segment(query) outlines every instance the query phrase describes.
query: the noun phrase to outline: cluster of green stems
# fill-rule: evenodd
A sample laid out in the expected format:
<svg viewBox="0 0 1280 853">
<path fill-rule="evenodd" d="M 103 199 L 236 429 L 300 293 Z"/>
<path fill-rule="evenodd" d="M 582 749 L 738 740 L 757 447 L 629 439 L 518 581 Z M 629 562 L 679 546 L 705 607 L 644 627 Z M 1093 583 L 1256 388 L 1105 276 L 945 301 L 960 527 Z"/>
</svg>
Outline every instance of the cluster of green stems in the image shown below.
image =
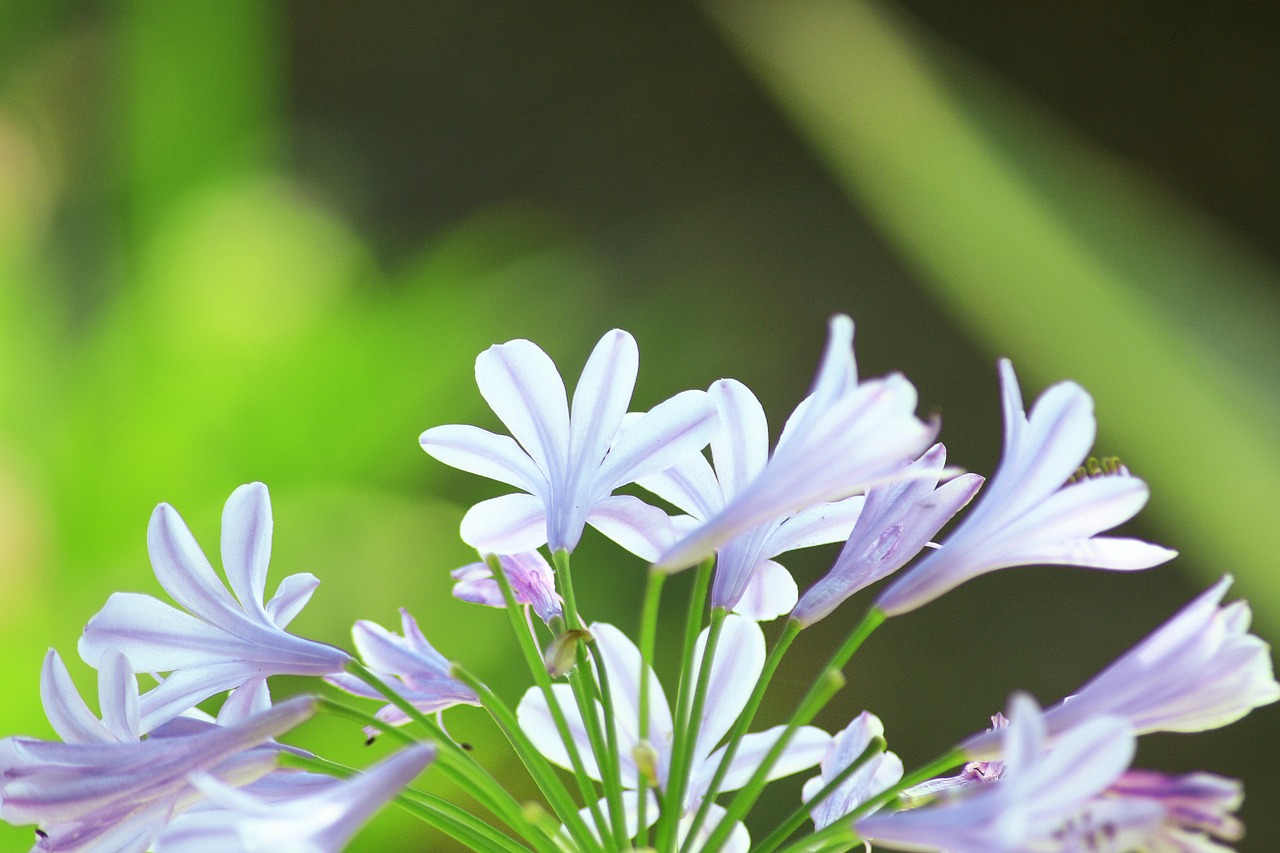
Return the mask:
<svg viewBox="0 0 1280 853">
<path fill-rule="evenodd" d="M 464 667 L 453 663 L 453 676 L 469 686 L 515 750 L 551 808 L 519 802 L 438 724 L 355 660 L 348 669 L 407 715 L 421 732 L 390 727 L 347 705 L 325 699 L 322 705 L 331 712 L 359 720 L 408 744 L 424 739 L 437 745 L 437 771 L 503 824 L 510 834 L 433 794 L 407 787 L 397 798 L 398 805 L 431 826 L 472 849 L 484 851 L 554 853 L 643 850 L 671 853 L 719 850 L 762 793 L 771 772 L 800 727 L 809 724 L 844 684 L 843 670 L 859 647 L 885 619 L 883 611 L 871 608 L 821 670 L 754 774 L 725 805 L 726 814 L 699 848 L 696 840 L 780 662 L 804 626 L 790 619 L 773 646 L 748 702 L 729 734 L 721 760 L 680 844 L 682 808 L 705 704 L 716 648 L 727 614 L 722 607 L 705 612 L 714 563 L 706 560 L 696 571 L 684 633 L 674 732 L 665 791 L 659 789 L 656 751 L 647 749 L 651 682 L 664 573 L 651 569 L 645 591 L 640 630 L 639 714 L 635 834 L 631 833 L 625 811 L 618 734 L 608 676 L 595 641 L 582 623 L 573 590 L 569 554 L 562 550 L 552 554 L 557 586 L 564 596 L 564 614 L 548 625 L 554 637 L 569 636 L 576 647 L 576 666 L 566 675 L 592 750 L 604 794 L 604 808 L 558 699 L 534 629 L 516 598 L 499 558 L 486 560 L 502 592 L 513 633 L 564 744 L 583 809 L 575 802 L 560 773 L 524 734 L 511 707 Z M 963 763 L 964 754 L 954 749 L 916 770 L 833 824 L 786 844 L 809 819 L 809 811 L 886 746 L 876 737 L 859 757 L 752 847 L 753 853 L 822 853 L 849 850 L 861 843 L 853 822 L 880 807 L 893 807 L 900 792 Z M 357 771 L 322 759 L 285 754 L 282 763 L 345 777 Z M 706 621 L 710 627 L 699 667 L 693 667 L 697 641 Z M 656 822 L 647 815 L 650 788 L 660 805 Z"/>
</svg>

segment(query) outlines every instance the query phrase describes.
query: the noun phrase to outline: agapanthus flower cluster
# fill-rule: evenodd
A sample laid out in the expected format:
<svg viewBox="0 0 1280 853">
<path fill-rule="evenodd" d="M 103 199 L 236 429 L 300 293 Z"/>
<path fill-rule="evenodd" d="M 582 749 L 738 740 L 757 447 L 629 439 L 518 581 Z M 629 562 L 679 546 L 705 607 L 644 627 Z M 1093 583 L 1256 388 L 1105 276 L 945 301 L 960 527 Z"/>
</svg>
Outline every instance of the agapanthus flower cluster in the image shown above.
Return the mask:
<svg viewBox="0 0 1280 853">
<path fill-rule="evenodd" d="M 596 345 L 570 397 L 552 359 L 526 339 L 494 345 L 475 361 L 478 390 L 511 435 L 465 425 L 432 426 L 419 439 L 434 459 L 516 488 L 463 513 L 460 534 L 479 559 L 452 571 L 457 602 L 405 602 L 398 633 L 366 618 L 353 623 L 351 652 L 286 630 L 318 588 L 312 574 L 291 574 L 266 598 L 273 520 L 267 488 L 256 482 L 234 490 L 222 517 L 220 574 L 174 508 L 160 503 L 146 532 L 154 576 L 173 604 L 143 593 L 117 593 L 87 622 L 79 656 L 98 673 L 98 713 L 84 701 L 58 651 L 47 653 L 39 688 L 57 742 L 17 736 L 0 740 L 0 818 L 33 828 L 36 851 L 339 851 L 388 803 L 422 821 L 422 850 L 446 837 L 464 848 L 502 853 L 827 851 L 877 848 L 954 853 L 1223 851 L 1242 836 L 1240 782 L 1207 772 L 1173 773 L 1133 765 L 1138 737 L 1151 732 L 1198 732 L 1228 724 L 1280 697 L 1267 644 L 1249 632 L 1248 604 L 1223 602 L 1231 578 L 1225 577 L 1070 695 L 1045 708 L 1017 690 L 991 724 L 934 760 L 912 767 L 889 748 L 885 722 L 866 709 L 825 730 L 813 723 L 842 686 L 855 653 L 885 620 L 916 610 L 972 578 L 999 569 L 1048 564 L 1133 572 L 1165 563 L 1173 550 L 1105 533 L 1135 516 L 1149 497 L 1146 484 L 1122 465 L 1090 460 L 1096 429 L 1091 397 L 1074 382 L 1051 386 L 1027 411 L 1011 363 L 999 362 L 1005 433 L 1002 459 L 990 478 L 948 467 L 938 420 L 918 417 L 916 389 L 904 377 L 860 378 L 853 357 L 853 323 L 836 316 L 815 379 L 771 446 L 766 414 L 750 389 L 732 378 L 678 394 L 642 412 L 629 411 L 639 367 L 637 342 L 625 331 L 611 330 Z M 429 641 L 437 608 L 474 604 L 503 609 L 532 682 L 515 705 Z M 625 566 L 573 565 L 587 526 L 649 565 L 643 597 L 620 625 L 594 620 L 580 608 L 573 584 L 609 584 Z M 493 754 L 454 741 L 442 718 L 456 706 L 479 706 L 523 764 L 539 794 L 531 802 L 513 795 Z M 363 769 L 346 766 L 285 742 L 317 713 L 333 714 L 380 754 Z M 847 637 L 806 687 L 774 678 L 803 629 L 825 619 L 847 621 Z M 831 569 L 804 590 L 776 558 L 799 549 L 843 542 Z M 751 817 L 772 781 L 797 774 L 808 776 L 786 817 L 767 828 Z M 690 599 L 675 618 L 661 619 L 667 578 L 691 571 Z M 314 691 L 273 702 L 269 681 L 278 676 L 313 677 Z M 421 774 L 438 775 L 464 796 L 454 803 L 419 786 Z M 790 708 L 781 722 L 756 720 L 774 689 L 769 709 Z M 845 616 L 854 596 L 866 606 L 860 620 Z M 770 644 L 760 623 L 780 621 Z"/>
</svg>

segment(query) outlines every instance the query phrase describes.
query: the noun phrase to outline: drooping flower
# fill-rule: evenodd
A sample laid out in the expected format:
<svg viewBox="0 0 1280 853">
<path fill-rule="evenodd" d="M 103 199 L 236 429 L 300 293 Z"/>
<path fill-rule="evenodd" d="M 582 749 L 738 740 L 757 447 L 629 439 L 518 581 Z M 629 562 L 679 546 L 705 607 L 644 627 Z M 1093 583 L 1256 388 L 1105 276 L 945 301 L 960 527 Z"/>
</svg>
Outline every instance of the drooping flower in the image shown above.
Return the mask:
<svg viewBox="0 0 1280 853">
<path fill-rule="evenodd" d="M 846 543 L 831 570 L 807 591 L 790 615 L 803 625 L 808 626 L 825 617 L 856 592 L 895 572 L 918 554 L 945 523 L 971 500 L 983 483 L 983 478 L 975 474 L 964 474 L 938 487 L 946 456 L 944 445 L 937 444 L 903 471 L 903 478 L 870 488 L 865 505 Z"/>
<path fill-rule="evenodd" d="M 703 523 L 667 549 L 655 563 L 659 569 L 675 571 L 694 565 L 743 532 L 818 503 L 838 500 L 859 493 L 896 470 L 903 461 L 921 454 L 937 433 L 937 425 L 922 422 L 914 415 L 917 399 L 915 388 L 901 375 L 893 374 L 881 379 L 858 382 L 852 350 L 853 322 L 845 315 L 836 315 L 831 321 L 827 347 L 810 395 L 798 405 L 788 421 L 771 458 L 758 470 L 753 470 L 758 451 L 742 459 L 743 470 L 730 473 L 724 465 L 718 466 L 721 480 L 733 476 L 724 493 L 734 496 Z M 758 445 L 759 435 L 748 440 Z M 750 471 L 749 482 L 742 476 Z"/>
<path fill-rule="evenodd" d="M 705 705 L 690 766 L 690 776 L 680 814 L 686 831 L 708 788 L 725 750 L 717 747 L 739 718 L 761 673 L 765 657 L 764 636 L 754 621 L 733 614 L 727 617 L 713 660 Z M 621 783 L 625 789 L 636 789 L 640 773 L 635 760 L 639 737 L 639 680 L 642 663 L 639 651 L 622 632 L 610 625 L 597 623 L 590 626 L 609 680 L 614 712 L 612 719 L 617 728 Z M 649 684 L 649 720 L 647 742 L 654 757 L 658 791 L 667 790 L 674 737 L 673 715 L 655 673 L 645 668 Z M 521 701 L 516 712 L 522 729 L 549 760 L 566 768 L 572 765 L 542 692 L 531 688 Z M 800 728 L 771 771 L 769 779 L 781 778 L 819 763 L 832 738 L 823 731 L 808 726 Z M 781 725 L 743 738 L 720 790 L 734 790 L 746 784 L 784 729 Z M 553 688 L 589 777 L 600 780 L 600 772 L 570 687 L 558 683 Z M 726 812 L 713 804 L 700 837 L 704 839 L 718 826 Z M 728 849 L 735 850 L 749 838 L 744 827 L 735 826 Z M 700 661 L 708 632 L 703 631 L 694 660 Z M 646 813 L 656 819 L 656 805 Z"/>
<path fill-rule="evenodd" d="M 1273 675 L 1269 645 L 1249 632 L 1250 610 L 1243 600 L 1219 607 L 1232 580 L 1228 575 L 1191 602 L 1172 618 L 1084 685 L 1079 691 L 1044 713 L 1051 737 L 1097 715 L 1106 714 L 1126 719 L 1139 735 L 1156 731 L 1195 732 L 1224 726 L 1246 715 L 1251 709 L 1280 700 L 1280 686 Z M 962 746 L 973 756 L 987 755 L 995 745 L 991 734 L 973 737 Z"/>
<path fill-rule="evenodd" d="M 643 541 L 652 537 L 652 528 L 669 526 L 666 514 L 632 496 L 612 494 L 615 489 L 674 464 L 704 448 L 716 429 L 715 409 L 702 391 L 686 391 L 654 407 L 620 438 L 617 433 L 627 411 L 638 370 L 638 351 L 633 337 L 617 329 L 605 334 L 592 353 L 576 387 L 570 411 L 562 378 L 543 350 L 525 339 L 490 347 L 475 360 L 478 390 L 515 439 L 472 426 L 450 425 L 426 429 L 419 441 L 426 452 L 446 464 L 517 487 L 522 492 L 484 501 L 471 508 L 462 521 L 462 539 L 484 553 L 508 554 L 532 551 L 546 543 L 552 551 L 575 549 L 587 523 L 629 548 L 639 530 Z"/>
<path fill-rule="evenodd" d="M 411 614 L 402 607 L 401 612 L 403 636 L 393 634 L 378 624 L 365 620 L 356 621 L 352 631 L 354 643 L 366 666 L 380 679 L 425 714 L 435 713 L 458 704 L 479 705 L 479 700 L 470 687 L 451 676 L 451 663 L 428 642 Z M 382 695 L 349 672 L 326 676 L 328 682 L 354 695 L 377 700 L 384 699 Z M 408 715 L 394 705 L 388 703 L 374 715 L 378 720 L 392 726 L 403 725 L 409 721 Z"/>
<path fill-rule="evenodd" d="M 880 751 L 875 754 L 819 803 L 811 805 L 810 815 L 817 829 L 826 827 L 878 794 L 898 783 L 904 773 L 901 759 L 892 752 Z M 802 791 L 802 799 L 808 803 L 860 757 L 875 737 L 883 737 L 883 723 L 875 715 L 863 711 L 846 728 L 836 735 L 821 763 L 821 774 L 807 781 Z"/>
<path fill-rule="evenodd" d="M 180 714 L 209 697 L 234 688 L 254 677 L 277 675 L 324 675 L 342 670 L 351 657 L 340 649 L 291 634 L 283 630 L 308 602 L 319 581 L 306 572 L 284 578 L 272 600 L 263 604 L 272 536 L 272 517 L 267 487 L 259 482 L 237 487 L 226 503 L 222 518 L 222 557 L 230 592 L 214 570 L 176 510 L 162 502 L 152 514 L 148 529 L 148 550 L 158 582 L 186 612 L 145 594 L 115 593 L 87 625 L 78 645 L 82 659 L 96 668 L 107 649 L 119 648 L 139 671 L 173 673 L 146 696 L 146 715 L 153 724 Z"/>
<path fill-rule="evenodd" d="M 1009 726 L 1001 731 L 1007 766 L 1000 780 L 966 789 L 963 796 L 943 797 L 924 807 L 887 814 L 882 812 L 857 820 L 855 828 L 864 839 L 891 849 L 946 851 L 950 853 L 1020 853 L 1024 851 L 1055 853 L 1084 850 L 1120 852 L 1135 846 L 1107 846 L 1118 839 L 1122 844 L 1150 837 L 1159 814 L 1145 803 L 1112 801 L 1101 807 L 1094 801 L 1119 778 L 1134 756 L 1134 732 L 1121 718 L 1097 717 L 1062 735 L 1055 749 L 1047 750 L 1047 732 L 1039 709 L 1028 695 L 1016 695 L 1010 700 Z"/>
<path fill-rule="evenodd" d="M 204 853 L 211 850 L 239 850 L 248 853 L 338 853 L 373 814 L 411 782 L 435 758 L 435 747 L 422 744 L 403 749 L 361 774 L 342 781 L 310 773 L 274 774 L 237 791 L 207 774 L 196 774 L 191 781 L 210 801 L 183 814 L 158 837 L 156 853 Z"/>
<path fill-rule="evenodd" d="M 875 604 L 890 615 L 902 614 L 923 605 L 973 577 L 1002 568 L 1040 564 L 1056 564 L 1114 570 L 1147 569 L 1171 559 L 1177 552 L 1138 540 L 1095 535 L 1132 518 L 1148 500 L 1148 486 L 1122 466 L 1104 475 L 1072 479 L 1092 446 L 1096 431 L 1092 399 L 1082 387 L 1067 381 L 1046 389 L 1026 416 L 1019 387 L 1010 361 L 999 362 L 1005 427 L 1003 458 L 976 506 L 935 552 L 931 552 L 883 592 Z"/>
<path fill-rule="evenodd" d="M 246 784 L 270 772 L 276 765 L 276 749 L 261 745 L 308 719 L 316 709 L 313 697 L 298 697 L 227 726 L 180 718 L 157 729 L 150 737 L 141 740 L 142 720 L 136 678 L 127 658 L 116 650 L 103 653 L 99 671 L 101 720 L 94 716 L 74 687 L 60 658 L 51 650 L 42 669 L 42 695 L 50 722 L 66 742 L 51 742 L 17 736 L 0 741 L 0 818 L 11 824 L 38 824 L 37 850 L 65 853 L 145 850 L 170 819 L 204 796 L 190 784 L 190 774 L 202 772 L 229 785 Z"/>
<path fill-rule="evenodd" d="M 518 604 L 530 606 L 543 622 L 549 623 L 555 618 L 563 615 L 562 599 L 556 591 L 554 573 L 551 566 L 538 551 L 504 555 L 499 558 Z M 506 607 L 500 586 L 485 562 L 475 562 L 454 570 L 452 576 L 456 582 L 453 589 L 453 596 L 463 601 L 494 607 Z"/>
<path fill-rule="evenodd" d="M 1000 760 L 980 760 L 966 763 L 959 774 L 954 776 L 934 778 L 913 786 L 902 792 L 899 797 L 906 807 L 915 807 L 921 805 L 938 796 L 951 796 L 964 789 L 997 781 L 1004 775 L 1005 763 Z M 1008 725 L 1008 721 L 1001 712 L 991 716 L 992 727 L 987 731 L 994 732 L 1004 728 Z"/>
<path fill-rule="evenodd" d="M 859 496 L 832 503 L 823 503 L 786 513 L 746 528 L 717 547 L 717 561 L 712 592 L 712 605 L 732 610 L 750 618 L 768 620 L 790 611 L 797 599 L 796 581 L 773 558 L 787 551 L 839 541 L 848 536 L 864 500 Z M 768 461 L 768 426 L 764 411 L 751 391 L 735 380 L 719 380 L 708 391 L 716 406 L 721 426 L 711 445 L 715 469 L 702 454 L 693 455 L 678 465 L 640 480 L 639 484 L 689 514 L 674 520 L 678 528 L 695 529 L 722 511 L 762 472 Z"/>
<path fill-rule="evenodd" d="M 1244 826 L 1234 813 L 1243 802 L 1243 790 L 1239 781 L 1207 773 L 1194 773 L 1178 776 L 1143 770 L 1129 770 L 1105 791 L 1107 798 L 1154 803 L 1163 810 L 1163 818 L 1153 836 L 1145 841 L 1143 849 L 1152 853 L 1225 853 L 1228 849 L 1217 842 L 1236 842 L 1244 836 Z"/>
</svg>

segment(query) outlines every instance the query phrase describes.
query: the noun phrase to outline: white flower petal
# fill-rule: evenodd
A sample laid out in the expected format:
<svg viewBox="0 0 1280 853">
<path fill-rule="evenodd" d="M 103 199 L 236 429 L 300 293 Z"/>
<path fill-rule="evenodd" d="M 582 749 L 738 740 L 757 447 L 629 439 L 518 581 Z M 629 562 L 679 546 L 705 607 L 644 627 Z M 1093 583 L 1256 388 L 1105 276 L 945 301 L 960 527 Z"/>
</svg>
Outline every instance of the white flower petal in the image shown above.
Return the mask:
<svg viewBox="0 0 1280 853">
<path fill-rule="evenodd" d="M 542 755 L 552 762 L 564 768 L 572 770 L 572 763 L 555 723 L 554 718 L 541 690 L 535 687 L 526 691 L 517 708 L 517 718 L 521 729 Z M 590 778 L 599 781 L 600 773 L 595 761 L 588 735 L 570 686 L 565 684 L 556 684 L 551 686 L 555 698 L 565 716 L 572 740 L 582 760 L 585 771 Z"/>
<path fill-rule="evenodd" d="M 706 392 L 690 390 L 678 394 L 654 407 L 620 435 L 595 475 L 591 491 L 596 494 L 607 494 L 618 487 L 672 467 L 705 447 L 715 433 L 719 423 L 716 412 Z"/>
<path fill-rule="evenodd" d="M 724 379 L 712 384 L 708 391 L 716 407 L 720 420 L 720 429 L 711 443 L 716 473 L 724 496 L 729 499 L 743 490 L 764 469 L 769 457 L 769 437 L 767 420 L 763 409 L 754 394 L 745 385 L 735 380 Z"/>
<path fill-rule="evenodd" d="M 798 597 L 798 588 L 792 575 L 781 565 L 771 560 L 766 560 L 759 564 L 748 580 L 745 591 L 734 610 L 738 614 L 754 621 L 770 621 L 788 613 L 794 608 Z"/>
<path fill-rule="evenodd" d="M 548 491 L 547 478 L 530 457 L 513 439 L 471 425 L 444 425 L 425 430 L 418 441 L 425 452 L 449 466 L 514 486 L 529 493 L 544 494 Z"/>
<path fill-rule="evenodd" d="M 762 671 L 766 655 L 765 643 L 762 631 L 754 621 L 730 613 L 725 619 L 715 651 L 692 766 L 698 766 L 715 748 L 741 715 Z M 694 668 L 690 683 L 696 683 L 709 631 L 704 628 L 695 645 Z"/>
<path fill-rule="evenodd" d="M 526 494 L 512 494 L 487 500 L 473 506 L 463 518 L 460 530 L 463 541 L 485 554 L 510 554 L 534 550 L 547 542 L 547 518 L 543 502 L 537 497 Z"/>
<path fill-rule="evenodd" d="M 265 622 L 269 621 L 263 605 L 271 549 L 273 520 L 267 487 L 260 482 L 243 485 L 236 489 L 225 504 L 222 519 L 222 560 L 229 584 L 243 608 Z"/>
<path fill-rule="evenodd" d="M 64 742 L 71 744 L 80 743 L 99 743 L 115 739 L 115 734 L 104 725 L 90 710 L 73 683 L 64 663 L 56 651 L 50 649 L 44 660 L 41 675 L 41 697 L 44 709 L 51 725 Z"/>
<path fill-rule="evenodd" d="M 204 621 L 227 630 L 234 630 L 244 622 L 244 615 L 235 604 L 177 511 L 163 502 L 153 512 L 148 528 L 148 550 L 156 577 L 163 588 L 184 608 Z"/>
<path fill-rule="evenodd" d="M 614 495 L 600 500 L 587 516 L 587 523 L 628 551 L 650 562 L 657 559 L 658 555 L 674 541 L 675 533 L 669 516 L 662 510 L 647 504 L 634 496 L 626 495 Z"/>
<path fill-rule="evenodd" d="M 519 339 L 491 347 L 477 357 L 475 371 L 477 384 L 484 399 L 528 453 L 549 482 L 562 481 L 567 471 L 566 453 L 569 437 L 569 413 L 564 384 L 554 364 L 544 351 L 530 341 Z"/>
<path fill-rule="evenodd" d="M 594 349 L 585 366 L 575 389 L 570 419 L 569 459 L 572 469 L 569 473 L 570 482 L 586 488 L 603 461 L 627 411 L 638 372 L 638 350 L 634 338 L 627 332 L 615 329 L 603 336 Z"/>
</svg>

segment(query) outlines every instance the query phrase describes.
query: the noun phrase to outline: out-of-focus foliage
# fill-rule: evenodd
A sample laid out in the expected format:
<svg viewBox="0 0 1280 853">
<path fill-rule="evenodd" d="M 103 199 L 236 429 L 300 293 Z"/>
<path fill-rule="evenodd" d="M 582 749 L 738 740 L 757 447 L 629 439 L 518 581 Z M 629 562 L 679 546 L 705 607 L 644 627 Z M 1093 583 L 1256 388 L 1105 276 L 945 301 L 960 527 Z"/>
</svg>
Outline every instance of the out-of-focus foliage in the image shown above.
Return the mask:
<svg viewBox="0 0 1280 853">
<path fill-rule="evenodd" d="M 431 424 L 490 420 L 470 379 L 473 355 L 496 340 L 533 337 L 574 374 L 592 342 L 611 325 L 635 330 L 643 353 L 637 407 L 729 374 L 755 387 L 775 421 L 801 396 L 832 311 L 855 315 L 864 373 L 901 368 L 920 383 L 925 408 L 941 408 L 952 460 L 989 472 L 999 437 L 991 353 L 1012 354 L 1035 386 L 1070 374 L 1098 394 L 1105 452 L 1122 454 L 1155 488 L 1146 535 L 1189 552 L 1180 569 L 1130 580 L 1037 571 L 975 584 L 878 637 L 848 699 L 821 722 L 836 729 L 865 706 L 886 719 L 891 744 L 909 760 L 925 758 L 981 725 L 1014 685 L 1057 697 L 1155 624 L 1207 578 L 1230 569 L 1273 627 L 1278 605 L 1267 525 L 1278 516 L 1276 275 L 1272 267 L 1124 164 L 1108 159 L 946 45 L 884 8 L 851 1 L 713 5 L 711 17 L 751 60 L 753 79 L 691 6 L 656 4 L 641 11 L 436 8 L 231 0 L 217 4 L 14 2 L 0 4 L 0 617 L 0 733 L 49 734 L 36 693 L 42 651 L 54 644 L 70 659 L 78 631 L 114 589 L 157 592 L 145 558 L 146 519 L 157 501 L 173 502 L 212 554 L 222 502 L 237 484 L 259 478 L 271 486 L 277 521 L 273 577 L 309 569 L 323 582 L 297 630 L 339 644 L 357 617 L 393 623 L 397 605 L 412 608 L 437 648 L 467 661 L 510 699 L 523 688 L 501 616 L 448 600 L 448 571 L 471 558 L 455 536 L 461 508 L 490 487 L 426 460 L 414 441 Z M 1169 770 L 1213 769 L 1246 777 L 1251 842 L 1266 850 L 1280 832 L 1276 816 L 1249 807 L 1280 798 L 1259 743 L 1276 744 L 1274 708 L 1204 740 L 1160 740 L 1148 763 Z M 633 627 L 639 566 L 592 566 L 590 537 L 576 563 L 584 611 Z M 524 778 L 480 712 L 461 708 L 447 722 L 503 778 Z M 391 809 L 362 836 L 358 849 L 441 849 Z M 348 723 L 318 721 L 304 735 L 340 761 L 373 760 Z M 819 163 L 776 117 L 756 78 L 811 141 Z M 0 846 L 20 848 L 28 831 L 2 828 Z"/>
</svg>

